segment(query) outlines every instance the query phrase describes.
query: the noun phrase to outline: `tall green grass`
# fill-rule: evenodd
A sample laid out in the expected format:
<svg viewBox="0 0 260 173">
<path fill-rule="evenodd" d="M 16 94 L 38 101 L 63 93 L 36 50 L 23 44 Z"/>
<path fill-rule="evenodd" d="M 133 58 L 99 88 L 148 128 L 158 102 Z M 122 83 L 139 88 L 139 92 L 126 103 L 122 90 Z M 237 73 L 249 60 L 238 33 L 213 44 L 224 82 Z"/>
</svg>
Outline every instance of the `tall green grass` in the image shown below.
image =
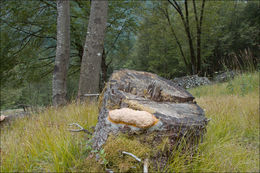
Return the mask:
<svg viewBox="0 0 260 173">
<path fill-rule="evenodd" d="M 73 103 L 65 107 L 57 109 L 53 108 L 49 108 L 42 113 L 34 115 L 30 117 L 22 119 L 18 119 L 9 126 L 1 127 L 1 172 L 33 171 L 48 172 L 59 172 L 78 171 L 77 167 L 84 162 L 85 158 L 86 146 L 89 136 L 83 133 L 73 133 L 68 131 L 69 127 L 68 124 L 75 122 L 80 124 L 85 128 L 91 130 L 90 127 L 95 125 L 97 121 L 97 115 L 98 111 L 96 105 L 84 104 L 77 104 Z"/>
<path fill-rule="evenodd" d="M 136 172 L 142 170 L 141 166 L 132 159 L 127 157 L 122 157 L 118 151 L 122 150 L 135 153 L 140 157 L 147 157 L 146 153 L 152 150 L 147 146 L 141 146 L 139 142 L 124 138 L 114 139 L 106 145 L 104 150 L 100 153 L 101 159 L 96 162 L 94 153 L 91 153 L 91 148 L 87 147 L 90 136 L 83 132 L 75 133 L 69 132 L 68 124 L 75 122 L 90 130 L 90 126 L 96 126 L 98 110 L 96 105 L 73 103 L 65 107 L 57 109 L 50 107 L 43 112 L 23 119 L 18 119 L 9 126 L 1 127 L 1 172 L 27 171 L 56 172 L 77 172 L 81 171 L 88 172 L 99 172 L 110 166 L 115 171 L 129 171 Z M 211 118 L 207 128 L 207 132 L 202 143 L 198 147 L 198 152 L 194 154 L 188 152 L 184 153 L 180 148 L 176 148 L 167 162 L 167 166 L 162 170 L 155 170 L 156 165 L 150 165 L 150 171 L 187 172 L 259 172 L 259 110 L 259 73 L 249 73 L 238 76 L 233 80 L 229 82 L 191 89 L 190 91 L 196 98 L 197 103 L 205 110 L 207 118 Z"/>
<path fill-rule="evenodd" d="M 173 153 L 173 157 L 169 162 L 170 170 L 176 172 L 185 172 L 183 171 L 192 172 L 259 172 L 259 110 L 259 104 L 258 97 L 254 92 L 246 96 L 234 96 L 232 95 L 223 97 L 223 96 L 214 97 L 210 96 L 200 97 L 197 101 L 200 106 L 205 109 L 207 118 L 211 118 L 207 128 L 207 133 L 204 138 L 204 141 L 199 146 L 197 154 L 192 157 L 189 156 L 190 153 L 183 154 L 178 150 Z M 188 160 L 188 165 L 186 160 Z"/>
<path fill-rule="evenodd" d="M 259 94 L 259 72 L 254 72 L 256 73 L 245 73 L 237 76 L 236 75 L 234 79 L 224 83 L 219 83 L 212 85 L 202 86 L 188 90 L 197 98 L 206 96 L 210 97 L 225 96 L 235 95 L 244 96 L 252 92 L 256 94 Z"/>
<path fill-rule="evenodd" d="M 207 171 L 243 172 L 260 172 L 259 163 L 259 103 L 259 73 L 250 73 L 238 76 L 233 80 L 225 83 L 191 89 L 190 92 L 197 98 L 196 101 L 205 110 L 207 118 L 212 118 L 207 128 L 207 133 L 204 142 L 198 146 L 200 155 L 196 156 L 190 166 L 189 164 L 189 171 Z"/>
</svg>

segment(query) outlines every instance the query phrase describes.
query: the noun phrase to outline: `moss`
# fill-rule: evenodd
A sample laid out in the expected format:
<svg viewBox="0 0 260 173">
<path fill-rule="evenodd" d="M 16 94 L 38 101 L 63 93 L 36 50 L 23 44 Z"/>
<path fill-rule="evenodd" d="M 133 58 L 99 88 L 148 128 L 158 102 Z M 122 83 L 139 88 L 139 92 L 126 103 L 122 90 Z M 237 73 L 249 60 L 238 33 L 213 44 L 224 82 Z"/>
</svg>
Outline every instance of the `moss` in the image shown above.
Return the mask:
<svg viewBox="0 0 260 173">
<path fill-rule="evenodd" d="M 161 93 L 162 101 L 166 101 L 173 102 L 174 100 L 173 96 L 172 96 L 168 94 L 163 91 L 161 91 Z"/>
<path fill-rule="evenodd" d="M 104 148 L 106 155 L 106 159 L 108 162 L 108 167 L 116 172 L 142 172 L 143 164 L 138 162 L 133 158 L 131 156 L 123 155 L 122 152 L 123 151 L 129 152 L 142 159 L 143 160 L 148 158 L 150 163 L 149 167 L 151 171 L 152 170 L 160 169 L 164 166 L 165 162 L 165 157 L 169 157 L 171 154 L 170 150 L 171 145 L 168 137 L 161 139 L 157 138 L 156 132 L 148 133 L 150 134 L 145 133 L 136 135 L 120 134 L 117 136 L 110 136 L 107 141 Z"/>
<path fill-rule="evenodd" d="M 109 99 L 107 102 L 107 107 L 106 108 L 110 110 L 118 109 L 121 108 L 120 105 L 114 104 L 113 105 Z"/>
<path fill-rule="evenodd" d="M 127 104 L 128 104 L 129 108 L 136 110 L 145 111 L 150 113 L 153 114 L 155 113 L 155 110 L 154 110 L 139 103 L 135 101 L 130 100 L 126 100 L 126 99 L 122 101 Z"/>
<path fill-rule="evenodd" d="M 95 155 L 93 155 L 88 157 L 87 157 L 83 165 L 78 166 L 77 169 L 78 171 L 83 172 L 105 172 L 104 166 L 102 166 L 97 160 L 96 162 Z"/>
<path fill-rule="evenodd" d="M 143 92 L 144 96 L 145 95 L 148 93 L 147 89 L 144 89 Z"/>
<path fill-rule="evenodd" d="M 130 137 L 126 135 L 120 134 L 120 135 L 116 137 L 114 136 L 110 136 L 107 141 L 104 147 L 104 148 L 106 155 L 106 159 L 108 162 L 108 166 L 116 172 L 125 172 L 129 171 L 134 172 L 140 172 L 142 171 L 142 167 L 143 165 L 130 156 L 124 155 L 123 156 L 122 151 L 130 152 L 131 153 L 142 159 L 149 158 L 149 154 L 151 153 L 151 146 L 147 145 L 148 144 L 143 144 L 138 140 L 134 138 Z"/>
</svg>

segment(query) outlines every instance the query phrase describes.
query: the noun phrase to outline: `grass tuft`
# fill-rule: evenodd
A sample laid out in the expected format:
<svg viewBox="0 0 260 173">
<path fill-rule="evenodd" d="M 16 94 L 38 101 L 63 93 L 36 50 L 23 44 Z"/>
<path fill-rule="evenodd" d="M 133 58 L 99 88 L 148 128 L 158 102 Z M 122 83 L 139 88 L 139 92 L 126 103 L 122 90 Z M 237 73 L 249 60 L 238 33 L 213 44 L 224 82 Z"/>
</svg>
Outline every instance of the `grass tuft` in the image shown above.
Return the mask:
<svg viewBox="0 0 260 173">
<path fill-rule="evenodd" d="M 77 171 L 77 167 L 84 161 L 84 153 L 89 136 L 84 133 L 73 133 L 68 131 L 70 123 L 77 122 L 85 128 L 90 130 L 90 127 L 95 125 L 97 121 L 97 108 L 95 105 L 79 104 L 73 103 L 65 107 L 56 109 L 54 108 L 49 108 L 42 113 L 25 118 L 16 120 L 9 126 L 1 127 L 1 172 L 15 172 L 20 171 L 31 172 L 58 172 Z"/>
<path fill-rule="evenodd" d="M 129 156 L 122 155 L 122 151 L 130 152 L 143 159 L 151 157 L 158 152 L 167 150 L 167 138 L 156 148 L 149 147 L 149 142 L 141 144 L 138 140 L 134 140 L 123 135 L 118 137 L 110 136 L 107 143 L 101 151 L 93 151 L 88 145 L 90 136 L 83 132 L 77 133 L 68 132 L 68 124 L 75 122 L 80 124 L 85 128 L 91 131 L 91 126 L 95 126 L 97 122 L 98 106 L 89 104 L 79 104 L 73 103 L 65 107 L 57 109 L 53 108 L 48 108 L 44 112 L 25 118 L 16 120 L 9 126 L 5 126 L 1 127 L 1 172 L 81 172 L 104 172 L 106 167 L 121 172 L 138 172 L 142 171 L 142 165 Z M 196 98 L 197 103 L 205 110 L 207 118 L 211 118 L 207 130 L 203 143 L 199 144 L 197 153 L 184 152 L 179 148 L 174 149 L 163 170 L 156 170 L 160 166 L 150 165 L 149 171 L 186 172 L 259 172 L 259 136 L 259 73 L 249 73 L 238 76 L 233 80 L 225 83 L 199 87 L 189 90 Z M 98 153 L 100 158 L 96 161 L 95 153 Z"/>
</svg>

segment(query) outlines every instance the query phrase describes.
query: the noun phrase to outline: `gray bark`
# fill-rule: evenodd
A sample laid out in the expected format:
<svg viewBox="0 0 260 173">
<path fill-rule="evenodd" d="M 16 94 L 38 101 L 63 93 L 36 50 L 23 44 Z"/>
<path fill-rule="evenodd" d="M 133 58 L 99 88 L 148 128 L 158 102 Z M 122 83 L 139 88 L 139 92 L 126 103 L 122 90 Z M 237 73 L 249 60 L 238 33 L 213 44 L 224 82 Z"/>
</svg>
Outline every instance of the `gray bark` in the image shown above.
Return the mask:
<svg viewBox="0 0 260 173">
<path fill-rule="evenodd" d="M 102 104 L 100 107 L 100 111 L 97 124 L 95 130 L 92 141 L 93 143 L 93 148 L 99 149 L 104 145 L 110 134 L 116 135 L 120 132 L 134 134 L 137 138 L 143 135 L 148 137 L 150 133 L 156 134 L 155 137 L 154 142 L 160 141 L 164 137 L 168 136 L 172 144 L 176 143 L 183 137 L 192 144 L 196 144 L 203 136 L 206 131 L 207 119 L 204 112 L 196 103 L 193 96 L 182 88 L 178 86 L 171 81 L 169 81 L 154 74 L 146 72 L 141 72 L 130 70 L 121 70 L 113 73 L 100 97 Z M 141 129 L 126 123 L 116 124 L 108 120 L 109 111 L 120 108 L 129 108 L 141 111 L 150 111 L 159 121 L 157 124 L 147 128 Z"/>
<path fill-rule="evenodd" d="M 84 94 L 89 94 L 98 93 L 99 91 L 100 74 L 101 70 L 101 64 L 103 49 L 106 25 L 107 20 L 108 2 L 107 0 L 93 0 L 91 3 L 91 9 L 89 22 L 88 26 L 88 30 L 85 43 L 81 66 L 79 85 L 78 95 L 78 99 L 84 100 Z"/>
<path fill-rule="evenodd" d="M 57 45 L 56 52 L 55 65 L 53 75 L 53 104 L 54 106 L 58 106 L 66 104 L 67 84 L 67 73 L 69 64 L 70 48 L 70 9 L 69 0 L 57 0 L 57 9 L 58 13 L 57 22 Z"/>
</svg>

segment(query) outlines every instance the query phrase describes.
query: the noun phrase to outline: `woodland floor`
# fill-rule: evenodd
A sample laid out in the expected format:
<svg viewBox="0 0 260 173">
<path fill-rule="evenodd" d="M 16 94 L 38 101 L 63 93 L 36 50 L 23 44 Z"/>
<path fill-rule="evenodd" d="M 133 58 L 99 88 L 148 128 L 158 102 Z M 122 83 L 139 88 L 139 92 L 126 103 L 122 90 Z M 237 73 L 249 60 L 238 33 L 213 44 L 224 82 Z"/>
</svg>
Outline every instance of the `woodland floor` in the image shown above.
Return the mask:
<svg viewBox="0 0 260 173">
<path fill-rule="evenodd" d="M 97 122 L 98 109 L 96 104 L 80 104 L 72 103 L 65 107 L 57 109 L 50 107 L 43 112 L 22 118 L 17 119 L 10 124 L 1 125 L 1 163 L 0 168 L 1 172 L 9 172 L 20 171 L 67 172 L 92 171 L 94 172 L 103 171 L 107 168 L 124 172 L 126 167 L 131 166 L 130 172 L 137 172 L 141 170 L 141 165 L 133 160 L 126 159 L 115 153 L 115 149 L 121 149 L 137 155 L 149 151 L 144 147 L 140 147 L 136 141 L 130 141 L 129 139 L 121 138 L 120 145 L 115 141 L 110 143 L 105 149 L 100 151 L 101 162 L 97 162 L 92 157 L 95 152 L 87 145 L 91 136 L 83 132 L 73 133 L 68 131 L 70 123 L 77 123 L 91 131 Z M 259 172 L 259 99 L 259 73 L 250 73 L 238 76 L 233 80 L 229 82 L 200 87 L 189 90 L 196 98 L 197 103 L 205 110 L 207 118 L 212 118 L 207 128 L 207 133 L 203 143 L 199 144 L 199 154 L 191 156 L 187 153 L 182 153 L 177 150 L 172 153 L 172 157 L 168 160 L 167 171 L 183 172 Z M 151 164 L 148 171 L 166 171 L 166 170 L 155 170 Z M 126 165 L 130 163 L 134 165 Z"/>
</svg>

